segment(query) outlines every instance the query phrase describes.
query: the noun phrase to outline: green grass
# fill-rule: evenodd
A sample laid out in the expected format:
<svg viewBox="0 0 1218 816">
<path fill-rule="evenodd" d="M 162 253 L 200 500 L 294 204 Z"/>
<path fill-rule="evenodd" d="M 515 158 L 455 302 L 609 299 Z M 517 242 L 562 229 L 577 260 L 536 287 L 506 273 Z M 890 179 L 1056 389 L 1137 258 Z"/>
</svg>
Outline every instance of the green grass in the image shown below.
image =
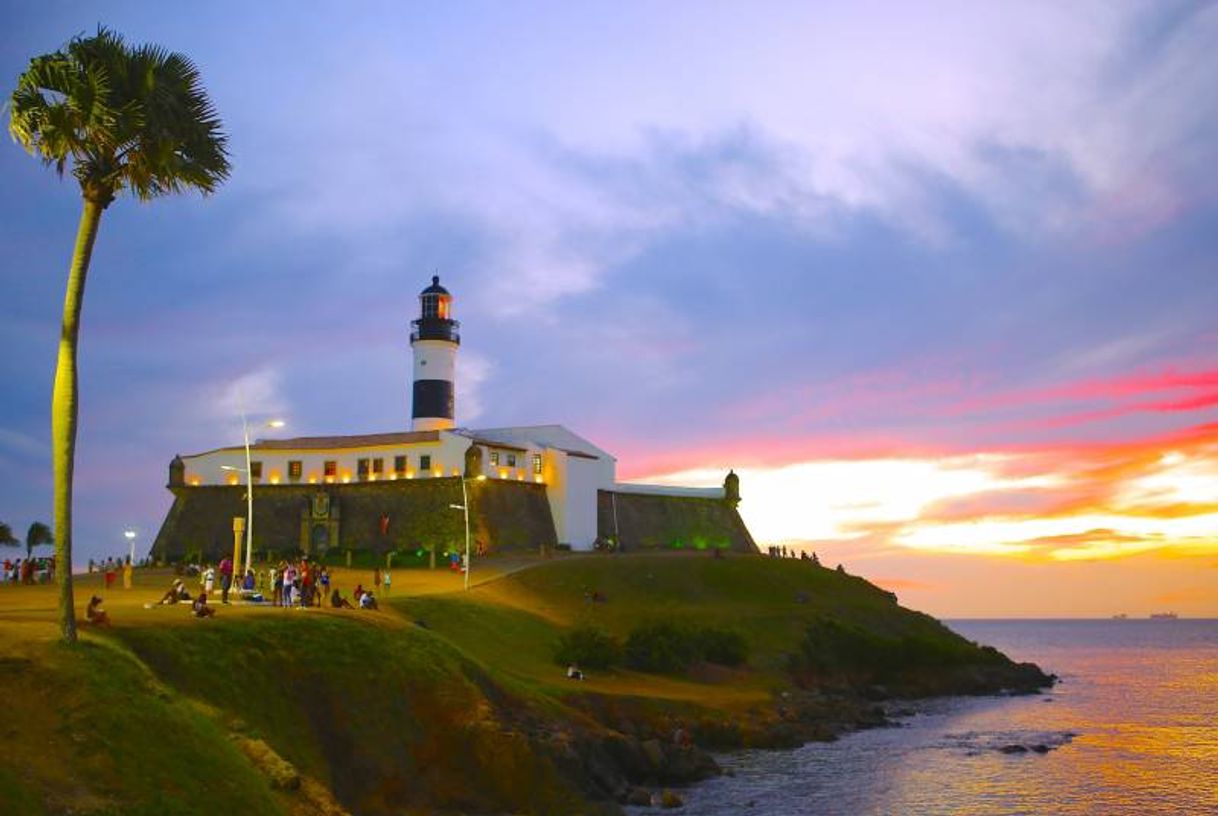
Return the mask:
<svg viewBox="0 0 1218 816">
<path fill-rule="evenodd" d="M 68 812 L 96 814 L 206 814 L 214 811 L 214 801 L 245 802 L 255 812 L 269 815 L 287 812 L 264 778 L 251 767 L 215 721 L 182 699 L 167 693 L 133 658 L 108 644 L 84 641 L 73 649 L 51 642 L 38 644 L 24 656 L 0 659 L 0 678 L 6 693 L 6 757 L 0 777 L 0 812 L 28 814 Z"/>
<path fill-rule="evenodd" d="M 232 730 L 261 740 L 360 814 L 454 812 L 597 813 L 539 735 L 601 728 L 600 723 L 663 723 L 675 716 L 732 730 L 735 717 L 772 708 L 773 692 L 789 687 L 792 656 L 804 656 L 810 669 L 868 667 L 873 645 L 901 644 L 900 660 L 919 668 L 996 660 L 926 616 L 899 607 L 891 596 L 862 580 L 793 560 L 688 553 L 560 557 L 476 586 L 473 590 L 392 598 L 382 613 L 223 609 L 215 619 L 200 622 L 166 609 L 145 610 L 136 602 L 117 607 L 117 627 L 72 649 L 57 645 L 42 595 L 34 591 L 7 596 L 29 607 L 0 620 L 0 678 L 13 714 L 0 720 L 9 754 L 0 766 L 0 813 L 192 814 L 220 809 L 272 814 L 299 810 L 293 795 L 274 791 L 230 738 Z M 748 642 L 748 664 L 738 668 L 694 667 L 661 675 L 620 668 L 591 672 L 584 683 L 571 683 L 553 660 L 557 640 L 577 627 L 593 626 L 626 643 L 631 631 L 656 622 L 737 632 Z M 822 625 L 820 640 L 807 636 L 813 626 Z M 607 600 L 588 602 L 593 590 Z M 833 661 L 817 655 L 835 649 Z"/>
<path fill-rule="evenodd" d="M 382 625 L 370 625 L 368 615 L 342 617 L 290 612 L 261 619 L 207 621 L 194 628 L 126 628 L 116 632 L 155 673 L 181 691 L 230 712 L 245 721 L 280 754 L 331 788 L 337 797 L 358 813 L 384 813 L 436 809 L 546 813 L 578 812 L 580 797 L 544 754 L 535 752 L 516 721 L 530 716 L 530 701 L 508 695 L 478 666 L 431 632 L 382 620 Z"/>
</svg>

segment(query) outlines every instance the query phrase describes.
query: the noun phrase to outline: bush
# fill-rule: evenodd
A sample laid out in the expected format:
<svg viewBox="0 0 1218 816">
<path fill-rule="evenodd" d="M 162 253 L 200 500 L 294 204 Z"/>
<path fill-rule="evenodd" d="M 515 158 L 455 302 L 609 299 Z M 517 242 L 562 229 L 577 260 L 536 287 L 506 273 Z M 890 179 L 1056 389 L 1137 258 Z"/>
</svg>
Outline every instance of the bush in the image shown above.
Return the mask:
<svg viewBox="0 0 1218 816">
<path fill-rule="evenodd" d="M 649 672 L 676 672 L 686 670 L 692 663 L 702 660 L 727 666 L 740 666 L 747 660 L 748 643 L 741 634 L 732 630 L 712 627 L 690 627 L 667 623 L 652 623 L 637 628 L 630 633 L 625 646 L 625 662 L 632 668 Z"/>
<path fill-rule="evenodd" d="M 683 670 L 698 657 L 698 646 L 689 636 L 689 632 L 669 623 L 655 623 L 638 627 L 629 634 L 625 647 L 625 659 L 628 666 L 645 672 L 674 672 Z"/>
<path fill-rule="evenodd" d="M 617 640 L 607 633 L 594 627 L 579 627 L 561 637 L 555 647 L 554 660 L 559 665 L 575 664 L 582 668 L 599 669 L 606 669 L 621 662 L 621 647 Z"/>
<path fill-rule="evenodd" d="M 741 666 L 747 661 L 748 651 L 748 643 L 744 636 L 737 631 L 719 628 L 703 627 L 697 631 L 697 639 L 703 659 L 708 662 L 731 667 Z"/>
</svg>

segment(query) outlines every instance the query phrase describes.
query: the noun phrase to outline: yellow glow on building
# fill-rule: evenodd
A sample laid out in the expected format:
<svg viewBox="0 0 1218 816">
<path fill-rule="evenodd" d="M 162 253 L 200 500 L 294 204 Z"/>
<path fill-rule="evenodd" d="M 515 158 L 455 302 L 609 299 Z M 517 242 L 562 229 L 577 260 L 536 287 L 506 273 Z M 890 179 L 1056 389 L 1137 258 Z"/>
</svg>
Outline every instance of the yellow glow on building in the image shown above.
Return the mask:
<svg viewBox="0 0 1218 816">
<path fill-rule="evenodd" d="M 397 480 L 398 478 L 398 474 L 399 473 L 395 472 L 390 474 L 390 480 Z"/>
<path fill-rule="evenodd" d="M 276 485 L 280 483 L 280 475 L 278 471 L 272 471 L 270 475 L 270 484 Z"/>
<path fill-rule="evenodd" d="M 499 468 L 498 478 L 504 479 L 509 478 L 508 468 Z"/>
<path fill-rule="evenodd" d="M 432 470 L 432 475 L 436 477 L 441 477 L 443 473 L 442 468 L 437 467 Z"/>
<path fill-rule="evenodd" d="M 318 480 L 316 474 L 310 474 L 308 478 L 308 484 L 316 484 Z"/>
<path fill-rule="evenodd" d="M 459 476 L 460 474 L 459 470 L 457 467 L 453 467 L 455 468 L 452 468 L 452 475 L 455 476 Z"/>
<path fill-rule="evenodd" d="M 189 484 L 192 486 L 201 486 L 201 478 L 196 475 L 192 475 L 189 480 Z"/>
<path fill-rule="evenodd" d="M 537 483 L 542 483 L 543 481 L 543 477 L 539 474 L 534 476 L 534 481 Z"/>
<path fill-rule="evenodd" d="M 412 470 L 407 470 L 405 475 L 407 479 L 413 479 L 415 476 L 415 472 Z"/>
<path fill-rule="evenodd" d="M 237 474 L 231 471 L 227 476 L 226 480 L 228 485 L 237 485 L 239 481 Z"/>
<path fill-rule="evenodd" d="M 327 484 L 331 484 L 335 482 L 335 477 L 333 476 L 329 476 L 329 475 L 325 477 L 325 481 Z"/>
<path fill-rule="evenodd" d="M 346 484 L 350 482 L 351 478 L 349 473 L 344 473 L 342 477 L 342 483 Z"/>
</svg>

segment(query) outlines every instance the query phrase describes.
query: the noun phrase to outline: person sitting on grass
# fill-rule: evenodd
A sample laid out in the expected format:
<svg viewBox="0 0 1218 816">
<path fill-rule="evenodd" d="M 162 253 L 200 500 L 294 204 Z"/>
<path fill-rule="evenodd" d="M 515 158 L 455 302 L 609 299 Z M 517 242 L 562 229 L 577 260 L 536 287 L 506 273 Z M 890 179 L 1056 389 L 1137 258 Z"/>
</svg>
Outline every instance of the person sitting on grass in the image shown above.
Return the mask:
<svg viewBox="0 0 1218 816">
<path fill-rule="evenodd" d="M 158 602 L 158 605 L 172 605 L 177 603 L 182 600 L 190 600 L 190 597 L 183 583 L 180 579 L 175 579 L 173 583 Z"/>
<path fill-rule="evenodd" d="M 215 609 L 207 605 L 207 593 L 202 591 L 192 604 L 192 611 L 196 618 L 208 618 L 214 616 Z"/>
<path fill-rule="evenodd" d="M 340 592 L 336 587 L 332 592 L 330 599 L 332 609 L 333 608 L 341 608 L 352 609 L 353 607 L 349 600 L 342 597 Z"/>
<path fill-rule="evenodd" d="M 372 592 L 363 592 L 359 599 L 359 605 L 361 609 L 379 610 L 379 608 L 375 597 Z"/>
<path fill-rule="evenodd" d="M 111 622 L 107 612 L 102 607 L 102 600 L 99 596 L 93 595 L 86 610 L 86 618 L 88 622 L 94 626 L 110 626 Z"/>
<path fill-rule="evenodd" d="M 362 588 L 362 584 L 357 584 L 357 585 L 353 592 L 353 596 L 354 600 L 357 604 L 361 602 L 361 598 L 365 593 L 364 589 Z"/>
<path fill-rule="evenodd" d="M 566 676 L 568 679 L 581 681 L 585 679 L 584 674 L 578 667 L 576 664 L 570 664 L 567 668 Z"/>
</svg>

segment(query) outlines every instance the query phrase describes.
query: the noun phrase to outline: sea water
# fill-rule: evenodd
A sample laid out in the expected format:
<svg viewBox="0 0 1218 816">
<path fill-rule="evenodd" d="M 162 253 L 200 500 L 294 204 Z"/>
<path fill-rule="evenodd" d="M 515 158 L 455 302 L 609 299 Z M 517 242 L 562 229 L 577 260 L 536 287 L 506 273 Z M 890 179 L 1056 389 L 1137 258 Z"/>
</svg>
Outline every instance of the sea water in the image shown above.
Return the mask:
<svg viewBox="0 0 1218 816">
<path fill-rule="evenodd" d="M 857 732 L 832 743 L 814 743 L 793 751 L 749 751 L 719 756 L 720 764 L 733 773 L 684 790 L 686 814 L 806 814 L 810 816 L 1052 814 L 1075 815 L 1218 814 L 1218 620 L 1077 620 L 1073 621 L 952 621 L 948 625 L 969 639 L 995 646 L 1018 661 L 1033 661 L 1062 679 L 1052 691 L 1031 696 L 942 699 L 921 704 L 896 727 Z M 1017 751 L 1011 745 L 1042 750 Z"/>
</svg>

